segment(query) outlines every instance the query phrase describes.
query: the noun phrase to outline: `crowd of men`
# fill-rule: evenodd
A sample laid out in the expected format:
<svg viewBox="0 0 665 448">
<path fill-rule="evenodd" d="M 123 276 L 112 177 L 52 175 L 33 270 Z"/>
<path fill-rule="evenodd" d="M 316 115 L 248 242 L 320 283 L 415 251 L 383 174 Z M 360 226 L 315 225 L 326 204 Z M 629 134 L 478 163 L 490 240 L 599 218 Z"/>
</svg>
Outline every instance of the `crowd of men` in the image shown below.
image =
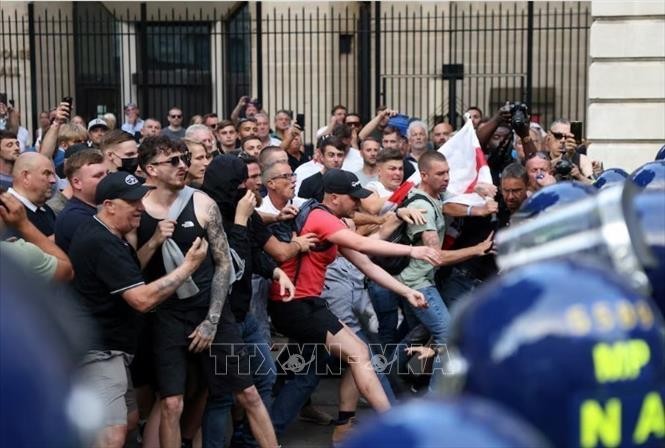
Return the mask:
<svg viewBox="0 0 665 448">
<path fill-rule="evenodd" d="M 0 138 L 0 212 L 3 250 L 46 281 L 67 283 L 97 332 L 79 366 L 80 377 L 104 402 L 104 418 L 95 441 L 99 446 L 123 446 L 139 425 L 143 446 L 189 447 L 198 436 L 206 447 L 223 446 L 228 442 L 276 447 L 280 436 L 298 416 L 320 424 L 334 424 L 333 444 L 344 440 L 352 429 L 361 395 L 376 411 L 385 411 L 401 399 L 436 384 L 437 361 L 416 372 L 379 369 L 372 361 L 375 347 L 401 367 L 424 354 L 423 346 L 438 354 L 450 338 L 450 307 L 497 273 L 492 239 L 531 194 L 565 179 L 591 184 L 603 165 L 590 159 L 563 117 L 544 128 L 537 123 L 516 124 L 509 106 L 486 117 L 476 106 L 467 110 L 492 175 L 492 183 L 477 182 L 472 190 L 484 199 L 482 206 L 460 203 L 447 191 L 451 167 L 440 149 L 456 133 L 452 124 L 411 120 L 404 126 L 390 120 L 399 113 L 383 106 L 367 124 L 341 104 L 332 108 L 329 123 L 317 130 L 313 151 L 309 151 L 291 111 L 279 110 L 272 121 L 257 101 L 243 96 L 228 120 L 211 113 L 191 117 L 189 127 L 183 126 L 186 111 L 172 106 L 164 128 L 158 118 L 142 118 L 136 103 L 126 104 L 120 127 L 111 113 L 85 121 L 66 102 L 41 115 L 33 147 L 10 119 Z M 342 361 L 338 416 L 332 418 L 314 407 L 309 398 L 334 358 Z M 316 361 L 307 372 L 286 377 L 283 367 L 294 345 L 302 356 Z M 286 337 L 292 344 L 275 361 L 270 349 L 275 336 Z M 388 269 L 385 258 L 405 258 L 400 269 Z"/>
</svg>

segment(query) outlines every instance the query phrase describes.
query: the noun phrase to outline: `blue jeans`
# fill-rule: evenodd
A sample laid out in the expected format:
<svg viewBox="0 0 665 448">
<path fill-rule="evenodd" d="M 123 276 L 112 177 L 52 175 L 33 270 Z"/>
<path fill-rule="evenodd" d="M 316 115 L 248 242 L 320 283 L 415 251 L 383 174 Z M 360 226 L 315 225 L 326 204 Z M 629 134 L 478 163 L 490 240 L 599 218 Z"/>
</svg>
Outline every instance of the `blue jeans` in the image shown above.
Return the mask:
<svg viewBox="0 0 665 448">
<path fill-rule="evenodd" d="M 255 347 L 250 350 L 250 367 L 255 385 L 267 409 L 272 406 L 272 388 L 276 378 L 276 368 L 270 350 L 270 341 L 265 340 L 259 324 L 254 316 L 248 314 L 243 322 L 236 324 L 240 326 L 242 338 L 246 345 Z M 231 393 L 221 399 L 208 399 L 202 425 L 204 447 L 225 447 L 227 423 L 234 400 Z"/>
<path fill-rule="evenodd" d="M 306 373 L 302 372 L 295 375 L 293 379 L 286 382 L 282 387 L 272 403 L 272 408 L 269 408 L 274 428 L 278 438 L 295 419 L 318 385 L 321 378 L 316 375 L 316 366 L 310 366 Z M 303 349 L 302 356 L 305 360 L 310 360 L 314 354 L 313 346 L 309 345 L 305 345 Z"/>
<path fill-rule="evenodd" d="M 399 319 L 399 310 L 402 305 L 405 305 L 405 300 L 395 293 L 379 285 L 374 282 L 370 281 L 368 287 L 369 296 L 377 316 L 378 324 L 378 336 L 380 344 L 394 344 L 400 342 L 410 329 L 406 319 L 403 319 L 402 323 L 398 325 Z"/>
<path fill-rule="evenodd" d="M 413 316 L 425 326 L 432 336 L 434 344 L 444 344 L 447 342 L 450 325 L 450 315 L 444 302 L 435 286 L 429 286 L 418 290 L 425 296 L 425 298 L 428 304 L 428 308 L 416 308 L 410 305 L 410 311 Z"/>
<path fill-rule="evenodd" d="M 302 408 L 315 390 L 319 383 L 320 378 L 316 373 L 316 368 L 312 365 L 307 371 L 307 373 L 295 375 L 293 379 L 286 382 L 273 402 L 271 412 L 271 417 L 275 431 L 278 437 L 282 434 L 295 419 Z M 391 405 L 396 403 L 396 398 L 389 382 L 386 374 L 377 372 L 377 375 Z M 305 360 L 309 360 L 313 355 L 313 349 L 309 346 L 305 346 L 302 355 Z M 367 344 L 367 339 L 361 329 L 355 334 Z M 333 357 L 330 354 L 328 361 Z M 374 355 L 370 351 L 370 356 Z"/>
<path fill-rule="evenodd" d="M 472 291 L 482 283 L 482 281 L 469 275 L 466 271 L 458 268 L 453 268 L 450 274 L 440 285 L 439 291 L 450 308 L 460 299 Z"/>
<path fill-rule="evenodd" d="M 417 308 L 410 306 L 410 314 L 422 323 L 432 336 L 432 344 L 438 346 L 444 346 L 447 342 L 449 334 L 450 324 L 450 315 L 444 302 L 435 286 L 430 286 L 417 290 L 424 295 L 429 306 L 426 308 Z M 432 382 L 438 382 L 442 373 L 442 361 L 441 356 L 436 356 L 433 362 L 433 371 Z"/>
</svg>

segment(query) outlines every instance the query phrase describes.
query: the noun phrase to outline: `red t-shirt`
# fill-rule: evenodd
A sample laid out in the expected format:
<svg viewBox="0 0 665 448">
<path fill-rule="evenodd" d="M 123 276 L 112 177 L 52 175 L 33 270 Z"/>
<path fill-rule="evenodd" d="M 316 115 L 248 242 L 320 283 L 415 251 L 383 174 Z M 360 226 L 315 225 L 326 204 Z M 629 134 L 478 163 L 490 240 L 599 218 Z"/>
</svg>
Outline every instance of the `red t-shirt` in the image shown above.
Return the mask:
<svg viewBox="0 0 665 448">
<path fill-rule="evenodd" d="M 296 285 L 294 300 L 312 296 L 317 297 L 321 295 L 324 286 L 325 276 L 328 265 L 334 261 L 337 255 L 337 246 L 333 245 L 324 251 L 310 251 L 300 256 L 300 269 Z M 300 234 L 315 233 L 321 243 L 326 241 L 329 236 L 343 229 L 347 228 L 343 221 L 325 210 L 317 209 L 310 212 Z M 294 257 L 283 263 L 280 267 L 289 277 L 293 281 L 295 275 L 298 257 Z M 270 299 L 277 301 L 283 300 L 279 293 L 279 286 L 278 282 L 273 282 L 270 293 Z"/>
</svg>

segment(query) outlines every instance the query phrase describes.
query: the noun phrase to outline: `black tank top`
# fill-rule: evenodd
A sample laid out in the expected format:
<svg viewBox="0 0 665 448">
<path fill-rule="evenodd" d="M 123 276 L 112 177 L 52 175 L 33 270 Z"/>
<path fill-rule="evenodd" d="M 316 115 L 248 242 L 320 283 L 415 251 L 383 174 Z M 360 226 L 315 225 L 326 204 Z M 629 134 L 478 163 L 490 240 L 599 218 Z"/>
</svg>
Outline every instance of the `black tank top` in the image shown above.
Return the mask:
<svg viewBox="0 0 665 448">
<path fill-rule="evenodd" d="M 186 299 L 179 299 L 175 294 L 160 304 L 160 308 L 180 309 L 184 310 L 196 307 L 208 307 L 210 299 L 210 288 L 214 270 L 214 262 L 209 248 L 206 258 L 191 277 L 200 290 L 198 294 Z M 194 200 L 192 196 L 176 221 L 176 226 L 172 238 L 185 256 L 194 240 L 198 237 L 207 238 L 207 232 L 199 223 L 194 212 Z M 165 275 L 165 270 L 160 246 L 156 251 L 143 271 L 146 282 L 151 282 Z M 140 225 L 137 230 L 138 248 L 142 246 L 151 238 L 154 233 L 159 221 L 144 211 L 141 217 Z"/>
</svg>

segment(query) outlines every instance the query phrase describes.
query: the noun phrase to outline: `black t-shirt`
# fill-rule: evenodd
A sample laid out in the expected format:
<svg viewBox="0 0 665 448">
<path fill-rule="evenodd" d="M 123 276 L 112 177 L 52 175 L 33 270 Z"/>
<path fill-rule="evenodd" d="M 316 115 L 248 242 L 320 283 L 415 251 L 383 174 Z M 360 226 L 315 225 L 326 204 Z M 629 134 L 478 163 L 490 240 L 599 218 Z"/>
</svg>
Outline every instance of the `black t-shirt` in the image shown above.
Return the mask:
<svg viewBox="0 0 665 448">
<path fill-rule="evenodd" d="M 404 173 L 403 180 L 405 181 L 411 177 L 416 171 L 416 170 L 412 162 L 416 163 L 417 165 L 417 161 L 414 158 L 410 156 L 406 156 L 403 160 L 403 167 Z"/>
<path fill-rule="evenodd" d="M 295 158 L 295 157 L 290 154 L 287 153 L 288 158 L 288 162 L 293 172 L 301 165 L 311 160 L 311 158 L 305 153 L 301 153 L 300 159 Z"/>
<path fill-rule="evenodd" d="M 263 247 L 272 235 L 270 231 L 255 211 L 248 220 L 247 227 L 239 226 L 233 223 L 225 221 L 224 225 L 230 247 L 244 260 L 245 264 L 242 277 L 233 283 L 229 298 L 230 306 L 237 322 L 243 322 L 249 310 L 252 293 L 252 274 L 256 273 L 268 277 L 272 276 L 272 272 L 277 266 L 275 262 L 263 253 Z"/>
<path fill-rule="evenodd" d="M 138 314 L 122 297 L 123 292 L 145 283 L 141 273 L 139 261 L 134 250 L 128 242 L 113 234 L 104 224 L 95 217 L 80 226 L 69 247 L 69 256 L 76 274 L 72 286 L 79 296 L 85 312 L 91 316 L 99 333 L 90 349 L 97 350 L 120 350 L 131 354 L 135 352 L 138 334 L 137 321 Z"/>
<path fill-rule="evenodd" d="M 90 220 L 96 213 L 97 209 L 73 196 L 66 204 L 64 208 L 56 218 L 55 225 L 55 242 L 63 251 L 68 252 L 70 244 L 80 225 Z"/>
<path fill-rule="evenodd" d="M 308 199 L 313 198 L 322 203 L 324 194 L 323 183 L 323 174 L 320 172 L 309 177 L 303 181 L 298 192 L 298 196 L 302 198 Z"/>
<path fill-rule="evenodd" d="M 199 293 L 192 297 L 184 299 L 179 299 L 176 294 L 173 295 L 159 305 L 160 309 L 170 309 L 185 310 L 197 307 L 208 307 L 210 302 L 210 290 L 215 265 L 209 248 L 206 258 L 192 276 L 192 279 L 199 289 Z M 190 248 L 196 237 L 207 238 L 207 233 L 197 220 L 194 208 L 194 200 L 192 196 L 176 221 L 175 230 L 172 237 L 184 255 Z M 148 282 L 153 281 L 166 275 L 162 254 L 161 246 L 154 253 L 144 270 L 145 277 Z M 143 211 L 139 228 L 137 230 L 138 248 L 142 247 L 153 235 L 159 221 L 147 213 Z"/>
</svg>

